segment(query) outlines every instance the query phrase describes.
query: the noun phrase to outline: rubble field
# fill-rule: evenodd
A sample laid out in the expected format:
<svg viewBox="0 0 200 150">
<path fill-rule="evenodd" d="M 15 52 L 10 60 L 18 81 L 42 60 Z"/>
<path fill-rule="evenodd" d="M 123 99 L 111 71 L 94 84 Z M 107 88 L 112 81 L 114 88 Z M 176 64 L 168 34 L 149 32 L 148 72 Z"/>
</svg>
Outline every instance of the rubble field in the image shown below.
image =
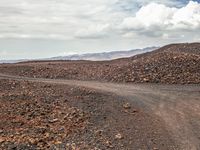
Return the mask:
<svg viewBox="0 0 200 150">
<path fill-rule="evenodd" d="M 40 61 L 27 62 L 15 64 L 4 64 L 0 65 L 0 72 L 15 75 L 30 77 L 40 78 L 63 79 L 88 80 L 92 80 L 109 82 L 138 83 L 152 83 L 175 84 L 200 84 L 200 43 L 193 43 L 191 44 L 174 44 L 165 46 L 155 51 L 143 54 L 128 58 L 124 58 L 110 61 L 49 61 Z"/>
<path fill-rule="evenodd" d="M 148 150 L 161 150 L 194 149 L 199 149 L 199 128 L 200 86 L 200 43 L 195 43 L 189 44 L 176 44 L 168 45 L 152 52 L 147 53 L 128 58 L 117 59 L 110 61 L 32 61 L 13 64 L 0 64 L 0 149 L 5 150 L 110 150 L 131 150 L 135 149 Z M 124 84 L 126 83 L 149 83 L 147 84 Z M 58 79 L 70 79 L 68 80 L 56 80 Z M 149 84 L 151 83 L 160 83 L 158 84 Z M 183 84 L 192 84 L 190 85 L 181 85 Z"/>
<path fill-rule="evenodd" d="M 117 150 L 148 149 L 176 149 L 176 146 L 168 131 L 165 128 L 164 122 L 154 114 L 150 114 L 142 110 L 134 101 L 130 101 L 123 97 L 123 98 L 110 93 L 103 93 L 84 88 L 41 83 L 36 83 L 28 81 L 17 81 L 4 79 L 0 79 L 0 149 L 5 150 L 23 150 L 48 149 L 53 150 L 57 149 L 62 150 L 84 150 L 113 149 Z"/>
</svg>

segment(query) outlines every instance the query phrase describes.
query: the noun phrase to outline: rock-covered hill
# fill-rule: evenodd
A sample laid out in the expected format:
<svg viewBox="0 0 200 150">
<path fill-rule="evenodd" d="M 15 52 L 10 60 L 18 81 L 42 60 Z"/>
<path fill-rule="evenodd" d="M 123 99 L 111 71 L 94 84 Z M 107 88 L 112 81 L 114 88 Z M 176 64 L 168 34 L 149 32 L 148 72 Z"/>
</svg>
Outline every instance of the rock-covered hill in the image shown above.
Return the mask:
<svg viewBox="0 0 200 150">
<path fill-rule="evenodd" d="M 114 79 L 115 81 L 136 82 L 140 82 L 163 83 L 176 83 L 180 84 L 193 83 L 200 83 L 200 44 L 198 43 L 195 43 L 191 44 L 175 44 L 166 46 L 161 48 L 156 51 L 149 53 L 130 58 L 127 65 L 126 65 L 119 71 L 118 69 L 115 73 L 116 79 Z"/>
<path fill-rule="evenodd" d="M 200 43 L 187 43 L 185 44 L 173 44 L 165 46 L 155 51 L 127 58 L 118 59 L 110 61 L 56 61 L 34 62 L 21 63 L 13 65 L 0 65 L 0 72 L 4 73 L 15 74 L 24 76 L 46 78 L 61 78 L 68 79 L 89 80 L 93 80 L 115 82 L 127 82 L 142 83 L 146 82 L 155 83 L 178 84 L 200 84 Z"/>
</svg>

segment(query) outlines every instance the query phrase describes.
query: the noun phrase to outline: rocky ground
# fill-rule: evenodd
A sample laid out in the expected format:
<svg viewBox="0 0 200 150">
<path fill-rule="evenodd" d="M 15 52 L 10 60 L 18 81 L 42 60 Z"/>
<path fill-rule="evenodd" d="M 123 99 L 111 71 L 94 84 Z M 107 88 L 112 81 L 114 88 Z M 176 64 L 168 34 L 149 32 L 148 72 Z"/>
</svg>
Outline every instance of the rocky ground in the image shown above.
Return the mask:
<svg viewBox="0 0 200 150">
<path fill-rule="evenodd" d="M 99 62 L 81 61 L 62 61 L 40 62 L 31 62 L 8 65 L 9 64 L 0 65 L 0 72 L 17 75 L 23 76 L 43 78 L 53 78 L 57 79 L 61 78 L 65 79 L 88 80 L 93 80 L 113 82 L 127 82 L 142 83 L 146 82 L 153 83 L 178 84 L 196 84 L 200 83 L 200 43 L 193 43 L 191 44 L 175 44 L 166 46 L 152 52 L 135 56 L 130 58 L 121 59 L 110 61 Z"/>
<path fill-rule="evenodd" d="M 2 79 L 0 81 L 0 133 L 0 149 L 5 150 L 28 150 L 41 149 L 78 150 L 89 149 L 93 150 L 114 149 L 118 150 L 147 149 L 177 149 L 175 142 L 171 137 L 169 132 L 165 128 L 164 122 L 156 116 L 143 111 L 136 103 L 110 93 L 103 93 L 84 88 L 67 86 L 68 85 L 59 85 L 40 83 L 36 83 L 28 81 L 18 81 Z"/>
<path fill-rule="evenodd" d="M 120 150 L 130 150 L 135 149 L 148 150 L 198 149 L 200 148 L 199 133 L 199 111 L 200 103 L 199 98 L 200 68 L 200 43 L 195 43 L 191 44 L 175 44 L 166 46 L 156 51 L 128 58 L 102 62 L 80 61 L 61 61 L 27 62 L 15 64 L 0 64 L 0 149 L 5 150 L 33 150 L 37 149 L 64 150 L 105 150 L 109 149 Z M 127 82 L 140 83 L 166 83 L 160 84 L 126 84 Z M 59 80 L 49 80 L 51 79 L 70 79 L 83 80 L 85 81 Z M 165 84 L 197 84 L 195 85 L 184 85 L 175 86 Z M 93 82 L 88 82 L 85 80 L 96 80 Z M 124 84 L 114 84 L 121 81 Z M 97 82 L 96 81 L 105 81 L 105 83 Z M 22 78 L 24 77 L 33 77 L 31 78 Z"/>
</svg>

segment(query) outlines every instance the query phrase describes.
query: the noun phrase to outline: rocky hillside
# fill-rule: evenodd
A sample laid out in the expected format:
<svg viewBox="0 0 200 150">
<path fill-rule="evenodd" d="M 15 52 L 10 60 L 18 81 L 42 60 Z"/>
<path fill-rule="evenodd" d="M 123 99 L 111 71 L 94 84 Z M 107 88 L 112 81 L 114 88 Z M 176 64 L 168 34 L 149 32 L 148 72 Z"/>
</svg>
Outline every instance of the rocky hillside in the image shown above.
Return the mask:
<svg viewBox="0 0 200 150">
<path fill-rule="evenodd" d="M 200 84 L 200 43 L 193 43 L 189 44 L 188 43 L 184 44 L 174 44 L 165 46 L 155 51 L 139 55 L 134 56 L 129 58 L 118 59 L 110 61 L 56 61 L 34 62 L 21 63 L 13 65 L 0 65 L 0 72 L 19 75 L 32 77 L 49 78 L 61 78 L 68 79 L 89 80 L 93 80 L 115 82 L 127 82 L 142 83 L 146 82 L 155 83 L 178 84 Z"/>
<path fill-rule="evenodd" d="M 175 44 L 166 46 L 156 51 L 142 55 L 139 55 L 135 57 L 130 58 L 127 65 L 126 65 L 119 71 L 118 69 L 115 73 L 114 77 L 117 77 L 113 80 L 115 81 L 136 82 L 141 82 L 164 83 L 177 83 L 181 84 L 190 83 L 200 83 L 200 44 L 198 43 L 195 43 L 191 44 Z"/>
</svg>

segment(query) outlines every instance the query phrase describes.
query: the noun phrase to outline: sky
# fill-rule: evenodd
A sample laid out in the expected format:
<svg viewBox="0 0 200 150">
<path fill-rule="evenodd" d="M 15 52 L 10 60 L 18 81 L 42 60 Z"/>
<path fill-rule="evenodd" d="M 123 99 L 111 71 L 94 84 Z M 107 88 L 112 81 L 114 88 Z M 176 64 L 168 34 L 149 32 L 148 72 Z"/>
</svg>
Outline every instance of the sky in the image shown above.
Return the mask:
<svg viewBox="0 0 200 150">
<path fill-rule="evenodd" d="M 102 52 L 121 50 L 127 50 L 137 48 L 142 48 L 152 46 L 161 46 L 172 43 L 189 42 L 200 42 L 200 0 L 195 0 L 191 1 L 185 0 L 108 0 L 29 0 L 0 0 L 0 59 L 13 59 L 36 58 L 43 58 L 75 54 Z"/>
</svg>

